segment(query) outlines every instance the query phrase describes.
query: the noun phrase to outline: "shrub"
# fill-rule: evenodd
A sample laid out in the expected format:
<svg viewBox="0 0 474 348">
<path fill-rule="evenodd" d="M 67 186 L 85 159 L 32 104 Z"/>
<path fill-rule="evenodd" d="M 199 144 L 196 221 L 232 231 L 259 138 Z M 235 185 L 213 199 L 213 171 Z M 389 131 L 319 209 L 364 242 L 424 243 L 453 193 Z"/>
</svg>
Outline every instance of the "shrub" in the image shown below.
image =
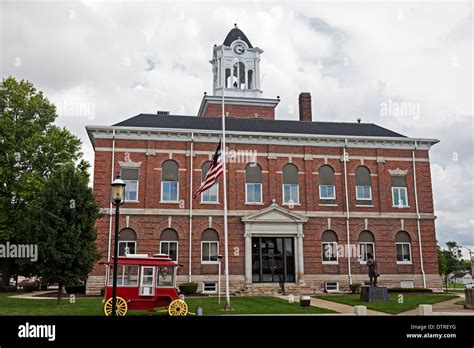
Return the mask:
<svg viewBox="0 0 474 348">
<path fill-rule="evenodd" d="M 100 295 L 103 296 L 105 295 L 105 287 L 102 287 L 100 290 Z"/>
<path fill-rule="evenodd" d="M 16 292 L 16 290 L 17 290 L 15 286 L 11 285 L 0 285 L 0 292 Z"/>
<path fill-rule="evenodd" d="M 352 293 L 356 293 L 360 291 L 361 284 L 360 286 L 360 284 L 350 284 L 349 287 Z"/>
<path fill-rule="evenodd" d="M 431 293 L 432 291 L 432 289 L 424 288 L 404 288 L 397 287 L 393 288 L 388 288 L 388 292 L 393 292 L 412 293 Z"/>
<path fill-rule="evenodd" d="M 86 290 L 86 286 L 82 284 L 77 284 L 79 285 L 71 285 L 65 286 L 66 293 L 69 294 L 85 294 Z"/>
<path fill-rule="evenodd" d="M 194 294 L 197 292 L 198 284 L 196 283 L 184 283 L 180 285 L 179 284 L 179 288 L 182 294 Z"/>
<path fill-rule="evenodd" d="M 26 292 L 38 291 L 39 289 L 39 284 L 35 283 L 37 284 L 29 284 L 23 285 L 22 289 Z"/>
</svg>

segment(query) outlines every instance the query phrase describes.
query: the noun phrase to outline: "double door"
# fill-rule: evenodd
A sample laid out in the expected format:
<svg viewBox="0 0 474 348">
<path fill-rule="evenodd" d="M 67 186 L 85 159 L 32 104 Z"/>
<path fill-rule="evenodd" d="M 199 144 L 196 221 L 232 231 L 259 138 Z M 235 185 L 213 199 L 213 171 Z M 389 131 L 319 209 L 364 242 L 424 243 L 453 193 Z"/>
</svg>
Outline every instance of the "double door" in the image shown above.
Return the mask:
<svg viewBox="0 0 474 348">
<path fill-rule="evenodd" d="M 295 282 L 294 241 L 292 237 L 252 237 L 252 283 L 268 283 L 291 282 Z"/>
</svg>

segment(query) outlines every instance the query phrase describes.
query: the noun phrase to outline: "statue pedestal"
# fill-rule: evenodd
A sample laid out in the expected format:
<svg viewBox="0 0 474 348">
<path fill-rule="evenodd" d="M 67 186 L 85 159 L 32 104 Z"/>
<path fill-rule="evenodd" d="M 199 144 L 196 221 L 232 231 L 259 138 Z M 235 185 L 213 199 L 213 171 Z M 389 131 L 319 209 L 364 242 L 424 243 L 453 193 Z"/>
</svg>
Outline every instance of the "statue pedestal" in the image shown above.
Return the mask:
<svg viewBox="0 0 474 348">
<path fill-rule="evenodd" d="M 385 302 L 389 301 L 389 297 L 387 288 L 385 287 L 371 286 L 363 286 L 362 285 L 361 290 L 360 300 L 364 302 Z"/>
</svg>

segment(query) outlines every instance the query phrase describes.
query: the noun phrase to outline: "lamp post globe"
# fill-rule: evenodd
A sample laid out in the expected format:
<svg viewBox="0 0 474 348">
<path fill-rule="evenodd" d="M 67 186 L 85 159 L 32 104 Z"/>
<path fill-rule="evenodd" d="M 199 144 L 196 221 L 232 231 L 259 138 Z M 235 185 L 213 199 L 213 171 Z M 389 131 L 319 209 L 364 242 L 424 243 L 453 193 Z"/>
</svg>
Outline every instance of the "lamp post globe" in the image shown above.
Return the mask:
<svg viewBox="0 0 474 348">
<path fill-rule="evenodd" d="M 115 215 L 115 223 L 114 246 L 114 255 L 113 278 L 112 305 L 112 311 L 111 315 L 116 317 L 116 301 L 117 279 L 118 257 L 118 241 L 119 221 L 119 217 L 120 213 L 119 208 L 121 204 L 123 204 L 125 192 L 125 182 L 120 178 L 120 174 L 117 174 L 116 178 L 111 184 L 112 189 L 111 195 L 111 199 L 116 208 Z"/>
</svg>

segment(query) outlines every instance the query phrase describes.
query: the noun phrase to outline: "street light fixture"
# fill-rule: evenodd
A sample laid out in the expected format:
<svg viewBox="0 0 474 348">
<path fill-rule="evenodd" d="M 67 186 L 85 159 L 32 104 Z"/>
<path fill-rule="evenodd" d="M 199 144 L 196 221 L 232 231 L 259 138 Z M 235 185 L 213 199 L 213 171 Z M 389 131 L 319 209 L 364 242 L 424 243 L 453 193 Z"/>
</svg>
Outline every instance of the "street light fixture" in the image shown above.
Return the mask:
<svg viewBox="0 0 474 348">
<path fill-rule="evenodd" d="M 124 199 L 125 187 L 126 185 L 124 181 L 120 179 L 120 174 L 117 174 L 116 178 L 111 184 L 112 188 L 112 192 L 111 199 L 116 208 L 115 215 L 115 223 L 114 246 L 114 255 L 113 278 L 112 305 L 112 311 L 111 315 L 116 317 L 116 301 L 117 279 L 118 257 L 118 242 L 119 220 L 119 208 L 123 203 Z"/>
</svg>

